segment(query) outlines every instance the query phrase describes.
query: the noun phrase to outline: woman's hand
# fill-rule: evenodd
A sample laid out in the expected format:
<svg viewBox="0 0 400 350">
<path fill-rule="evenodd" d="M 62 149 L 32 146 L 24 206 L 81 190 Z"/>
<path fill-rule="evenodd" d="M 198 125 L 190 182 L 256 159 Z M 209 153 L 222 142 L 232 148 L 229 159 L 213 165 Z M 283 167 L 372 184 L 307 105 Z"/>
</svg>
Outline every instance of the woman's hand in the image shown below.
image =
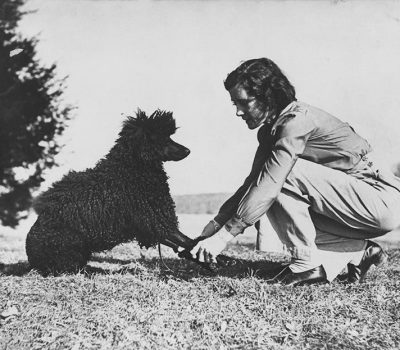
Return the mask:
<svg viewBox="0 0 400 350">
<path fill-rule="evenodd" d="M 204 262 L 209 263 L 213 262 L 216 263 L 216 258 L 226 246 L 229 241 L 235 237 L 224 229 L 199 242 L 191 251 L 192 256 L 200 262 Z"/>
</svg>

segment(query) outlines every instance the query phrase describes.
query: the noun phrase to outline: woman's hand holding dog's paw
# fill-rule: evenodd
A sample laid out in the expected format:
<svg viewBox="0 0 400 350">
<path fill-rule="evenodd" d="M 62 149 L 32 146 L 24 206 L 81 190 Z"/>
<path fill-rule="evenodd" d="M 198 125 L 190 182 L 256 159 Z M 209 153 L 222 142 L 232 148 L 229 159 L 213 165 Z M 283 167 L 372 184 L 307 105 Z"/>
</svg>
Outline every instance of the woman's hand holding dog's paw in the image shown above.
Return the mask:
<svg viewBox="0 0 400 350">
<path fill-rule="evenodd" d="M 230 240 L 234 238 L 234 236 L 224 229 L 216 233 L 212 236 L 201 241 L 191 250 L 190 254 L 200 262 L 211 263 L 217 263 L 216 257 L 225 249 L 227 244 Z"/>
</svg>

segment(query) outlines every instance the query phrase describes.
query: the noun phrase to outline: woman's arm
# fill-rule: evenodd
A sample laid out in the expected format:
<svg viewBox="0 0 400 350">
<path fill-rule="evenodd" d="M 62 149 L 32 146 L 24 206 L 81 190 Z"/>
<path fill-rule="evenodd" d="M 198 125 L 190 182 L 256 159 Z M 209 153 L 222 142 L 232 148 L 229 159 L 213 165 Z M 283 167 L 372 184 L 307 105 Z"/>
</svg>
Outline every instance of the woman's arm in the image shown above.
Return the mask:
<svg viewBox="0 0 400 350">
<path fill-rule="evenodd" d="M 280 192 L 287 177 L 299 156 L 303 153 L 308 139 L 314 128 L 313 122 L 309 120 L 303 115 L 299 115 L 287 122 L 280 130 L 278 139 L 273 146 L 271 152 L 262 166 L 255 181 L 251 182 L 250 186 L 238 204 L 236 213 L 226 222 L 225 228 L 234 236 L 243 232 L 245 228 L 252 225 L 260 219 L 268 210 Z"/>
<path fill-rule="evenodd" d="M 260 144 L 256 152 L 253 162 L 250 174 L 247 177 L 244 182 L 234 194 L 221 206 L 219 211 L 217 215 L 214 219 L 219 225 L 221 227 L 225 225 L 225 224 L 237 211 L 239 203 L 242 199 L 252 184 L 257 178 L 265 161 L 268 151 L 267 147 L 263 144 Z"/>
</svg>

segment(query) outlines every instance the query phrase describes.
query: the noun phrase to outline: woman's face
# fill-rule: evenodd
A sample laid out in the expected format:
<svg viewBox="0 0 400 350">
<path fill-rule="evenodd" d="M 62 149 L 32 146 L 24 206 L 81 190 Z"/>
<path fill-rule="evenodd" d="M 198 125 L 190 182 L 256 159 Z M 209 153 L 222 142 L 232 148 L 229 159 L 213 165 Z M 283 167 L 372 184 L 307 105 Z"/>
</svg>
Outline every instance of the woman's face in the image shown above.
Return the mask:
<svg viewBox="0 0 400 350">
<path fill-rule="evenodd" d="M 265 121 L 269 114 L 269 111 L 263 107 L 261 103 L 253 96 L 249 95 L 245 89 L 239 84 L 229 90 L 232 102 L 236 108 L 236 115 L 242 118 L 246 123 L 249 129 L 254 129 L 258 127 Z"/>
</svg>

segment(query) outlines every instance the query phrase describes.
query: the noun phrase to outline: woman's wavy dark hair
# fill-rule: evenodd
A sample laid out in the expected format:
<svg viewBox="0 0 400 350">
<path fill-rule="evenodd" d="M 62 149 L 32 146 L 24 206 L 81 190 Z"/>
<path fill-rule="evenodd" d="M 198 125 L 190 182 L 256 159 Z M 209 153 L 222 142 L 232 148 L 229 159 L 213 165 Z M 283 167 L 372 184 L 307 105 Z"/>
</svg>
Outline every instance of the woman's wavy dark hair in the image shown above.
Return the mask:
<svg viewBox="0 0 400 350">
<path fill-rule="evenodd" d="M 245 88 L 248 94 L 256 97 L 259 102 L 263 104 L 264 108 L 269 107 L 275 114 L 279 114 L 289 103 L 296 101 L 295 90 L 287 78 L 273 61 L 267 58 L 259 58 L 246 61 L 229 74 L 224 82 L 225 89 L 229 90 L 238 84 Z"/>
</svg>

